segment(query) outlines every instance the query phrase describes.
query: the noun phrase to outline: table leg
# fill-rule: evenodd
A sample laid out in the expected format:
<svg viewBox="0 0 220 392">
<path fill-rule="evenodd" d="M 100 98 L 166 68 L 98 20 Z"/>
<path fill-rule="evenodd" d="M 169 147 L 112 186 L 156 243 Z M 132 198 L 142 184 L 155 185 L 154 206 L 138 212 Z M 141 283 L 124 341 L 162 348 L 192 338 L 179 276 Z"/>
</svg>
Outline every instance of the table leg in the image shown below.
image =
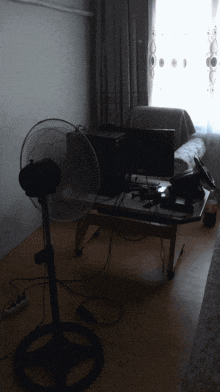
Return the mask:
<svg viewBox="0 0 220 392">
<path fill-rule="evenodd" d="M 170 239 L 170 248 L 168 264 L 166 273 L 167 275 L 168 280 L 171 280 L 174 276 L 174 263 L 175 251 L 176 237 L 177 229 L 177 225 L 173 225 L 173 228 Z"/>
<path fill-rule="evenodd" d="M 150 224 L 146 224 L 146 222 L 125 220 L 126 219 L 117 217 L 117 223 L 120 227 L 120 225 L 126 226 L 127 230 L 132 232 L 136 228 L 142 232 L 146 235 L 159 237 L 166 238 L 170 240 L 170 247 L 168 264 L 165 272 L 168 280 L 171 280 L 174 276 L 174 265 L 175 249 L 177 229 L 177 225 L 167 226 L 160 225 L 156 226 Z M 115 217 L 110 216 L 101 214 L 88 214 L 86 218 L 81 219 L 77 224 L 75 242 L 75 253 L 79 258 L 82 254 L 82 246 L 88 229 L 90 225 L 94 225 L 100 227 L 106 227 L 110 228 L 115 226 Z"/>
</svg>

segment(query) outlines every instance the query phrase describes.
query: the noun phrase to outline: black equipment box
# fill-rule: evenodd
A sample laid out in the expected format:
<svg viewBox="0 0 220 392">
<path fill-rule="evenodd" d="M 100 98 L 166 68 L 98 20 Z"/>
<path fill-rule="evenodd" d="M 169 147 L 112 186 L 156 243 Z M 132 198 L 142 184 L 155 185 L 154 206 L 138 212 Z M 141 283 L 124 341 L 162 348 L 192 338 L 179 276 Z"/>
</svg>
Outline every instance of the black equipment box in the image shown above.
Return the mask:
<svg viewBox="0 0 220 392">
<path fill-rule="evenodd" d="M 101 185 L 99 194 L 105 196 L 113 197 L 119 195 L 123 191 L 124 187 L 126 171 L 126 162 L 125 141 L 125 137 L 126 133 L 123 128 L 119 128 L 112 126 L 112 128 L 102 126 L 95 130 L 86 132 L 86 135 L 93 147 L 96 153 L 100 168 L 101 181 Z"/>
</svg>

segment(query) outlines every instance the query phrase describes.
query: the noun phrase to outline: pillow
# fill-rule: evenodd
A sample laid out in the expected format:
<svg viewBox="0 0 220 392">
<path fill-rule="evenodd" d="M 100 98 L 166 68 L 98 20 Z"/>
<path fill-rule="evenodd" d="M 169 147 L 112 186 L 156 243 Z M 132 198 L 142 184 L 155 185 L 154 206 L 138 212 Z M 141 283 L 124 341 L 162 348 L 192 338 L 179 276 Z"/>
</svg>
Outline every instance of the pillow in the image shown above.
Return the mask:
<svg viewBox="0 0 220 392">
<path fill-rule="evenodd" d="M 193 169 L 195 165 L 194 157 L 196 156 L 200 158 L 205 154 L 206 148 L 203 139 L 196 137 L 198 138 L 195 137 L 184 144 L 174 152 L 174 173 L 175 175 L 179 174 L 183 174 L 186 170 Z"/>
</svg>

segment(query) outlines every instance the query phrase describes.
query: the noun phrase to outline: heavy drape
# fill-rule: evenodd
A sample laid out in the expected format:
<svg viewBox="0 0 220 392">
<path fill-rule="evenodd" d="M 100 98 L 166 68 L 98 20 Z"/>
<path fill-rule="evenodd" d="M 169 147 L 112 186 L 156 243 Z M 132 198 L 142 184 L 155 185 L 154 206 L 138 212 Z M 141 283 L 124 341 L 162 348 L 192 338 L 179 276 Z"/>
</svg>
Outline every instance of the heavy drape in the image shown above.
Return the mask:
<svg viewBox="0 0 220 392">
<path fill-rule="evenodd" d="M 95 0 L 95 46 L 93 56 L 95 66 L 92 103 L 93 106 L 92 121 L 94 125 L 105 123 L 112 123 L 118 126 L 124 125 L 132 108 L 138 105 L 147 105 L 147 54 L 148 32 L 147 26 L 148 12 L 147 2 L 139 0 Z"/>
</svg>

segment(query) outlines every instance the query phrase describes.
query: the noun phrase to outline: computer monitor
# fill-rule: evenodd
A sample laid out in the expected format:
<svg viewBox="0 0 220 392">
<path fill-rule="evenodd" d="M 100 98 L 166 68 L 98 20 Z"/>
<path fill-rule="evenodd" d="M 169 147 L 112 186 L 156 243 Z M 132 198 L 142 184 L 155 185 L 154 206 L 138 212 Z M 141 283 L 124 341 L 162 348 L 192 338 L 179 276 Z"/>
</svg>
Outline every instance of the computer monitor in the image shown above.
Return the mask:
<svg viewBox="0 0 220 392">
<path fill-rule="evenodd" d="M 175 130 L 171 129 L 142 129 L 128 128 L 126 134 L 126 142 L 127 170 L 130 175 L 134 174 L 160 178 L 171 178 L 174 174 L 174 140 Z"/>
</svg>

